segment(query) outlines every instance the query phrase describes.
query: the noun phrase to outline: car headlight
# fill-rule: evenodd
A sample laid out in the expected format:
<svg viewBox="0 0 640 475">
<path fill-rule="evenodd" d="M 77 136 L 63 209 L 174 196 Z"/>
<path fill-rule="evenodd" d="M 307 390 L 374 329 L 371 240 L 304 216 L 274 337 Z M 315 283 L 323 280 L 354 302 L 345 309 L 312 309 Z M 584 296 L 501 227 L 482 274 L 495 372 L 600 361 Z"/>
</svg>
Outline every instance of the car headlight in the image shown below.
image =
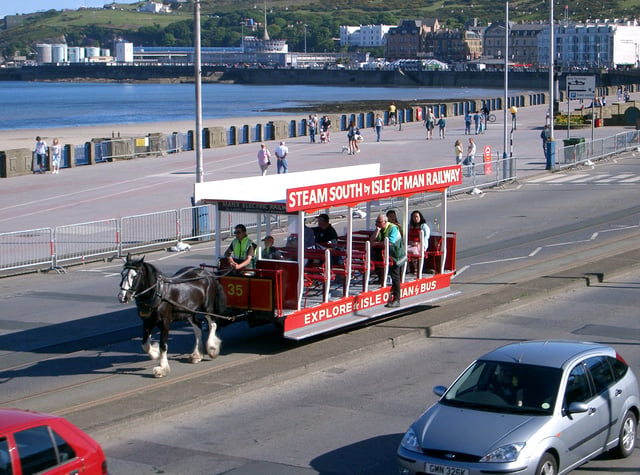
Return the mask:
<svg viewBox="0 0 640 475">
<path fill-rule="evenodd" d="M 520 443 L 515 443 L 504 446 L 494 450 L 486 455 L 480 459 L 480 462 L 484 462 L 503 463 L 512 462 L 516 461 L 520 453 L 525 446 L 524 442 Z"/>
<path fill-rule="evenodd" d="M 421 453 L 422 451 L 416 435 L 413 429 L 409 428 L 405 434 L 401 442 L 401 446 L 406 449 L 415 452 Z"/>
</svg>

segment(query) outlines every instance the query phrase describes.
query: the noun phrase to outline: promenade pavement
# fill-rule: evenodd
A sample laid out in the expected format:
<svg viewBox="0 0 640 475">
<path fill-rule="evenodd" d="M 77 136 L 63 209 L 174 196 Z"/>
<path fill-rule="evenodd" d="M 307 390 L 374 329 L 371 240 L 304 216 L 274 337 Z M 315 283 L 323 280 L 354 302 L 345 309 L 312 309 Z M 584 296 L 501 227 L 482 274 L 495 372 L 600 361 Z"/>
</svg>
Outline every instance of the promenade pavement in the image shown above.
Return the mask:
<svg viewBox="0 0 640 475">
<path fill-rule="evenodd" d="M 0 183 L 0 232 L 19 231 L 117 218 L 186 207 L 190 206 L 196 167 L 195 151 L 191 151 L 158 157 L 140 158 L 61 170 L 59 174 L 32 175 L 3 179 Z M 305 136 L 288 139 L 290 172 L 368 163 L 381 163 L 382 174 L 455 164 L 454 142 L 461 139 L 466 152 L 469 136 L 464 136 L 464 117 L 449 117 L 447 123 L 445 140 L 437 138 L 437 129 L 433 140 L 426 140 L 426 131 L 421 122 L 406 123 L 400 128 L 384 127 L 381 142 L 376 142 L 375 129 L 364 129 L 361 153 L 351 156 L 342 152 L 347 143 L 346 132 L 333 129 L 330 144 L 311 143 Z M 507 153 L 516 159 L 516 171 L 518 178 L 546 172 L 540 132 L 545 122 L 547 106 L 541 105 L 518 109 L 516 129 L 511 137 L 511 117 L 508 113 Z M 259 175 L 256 155 L 260 144 L 253 143 L 203 150 L 204 181 Z M 504 151 L 504 113 L 498 109 L 496 123 L 490 123 L 485 134 L 472 135 L 477 145 L 476 164 L 481 162 L 484 148 L 489 145 L 493 159 L 502 158 Z M 594 129 L 594 138 L 609 136 L 626 129 L 621 126 Z M 571 137 L 580 136 L 590 138 L 592 129 L 571 130 Z M 566 131 L 557 130 L 555 136 L 558 141 L 566 136 Z M 278 142 L 268 141 L 272 154 Z M 275 160 L 269 171 L 276 174 Z M 237 125 L 238 121 L 229 121 L 228 125 Z M 290 118 L 301 119 L 302 114 Z"/>
<path fill-rule="evenodd" d="M 640 260 L 640 247 L 623 254 L 590 261 L 552 275 L 496 287 L 497 291 L 464 294 L 427 311 L 416 312 L 401 310 L 402 324 L 393 320 L 300 345 L 288 344 L 285 349 L 264 347 L 254 341 L 249 352 L 257 356 L 237 366 L 228 362 L 234 358 L 229 354 L 179 378 L 176 373 L 161 383 L 148 384 L 144 381 L 145 391 L 125 391 L 126 397 L 105 397 L 97 401 L 70 407 L 66 401 L 48 401 L 55 412 L 65 416 L 100 439 L 121 433 L 124 425 L 141 423 L 146 419 L 197 408 L 261 387 L 348 361 L 351 357 L 388 350 L 409 342 L 439 334 L 450 325 L 460 325 L 462 319 L 487 318 L 507 309 L 511 311 L 536 299 L 585 285 L 585 278 L 596 275 L 607 281 L 626 272 Z M 91 221 L 188 206 L 195 174 L 195 153 L 189 152 L 158 158 L 147 158 L 64 170 L 58 175 L 45 174 L 6 179 L 1 182 L 0 232 Z M 381 162 L 383 173 L 454 164 L 454 143 L 457 138 L 465 141 L 463 118 L 449 118 L 446 139 L 425 140 L 426 132 L 421 123 L 404 124 L 401 130 L 385 128 L 382 142 L 376 143 L 374 130 L 365 130 L 361 153 L 353 156 L 342 154 L 341 149 L 346 143 L 346 134 L 335 130 L 330 144 L 310 144 L 307 136 L 287 140 L 290 150 L 289 166 L 292 171 L 341 166 L 357 163 Z M 539 134 L 546 114 L 544 105 L 519 109 L 518 130 L 514 132 L 513 156 L 517 159 L 517 175 L 522 178 L 546 172 Z M 258 144 L 248 144 L 204 151 L 206 181 L 259 174 L 256 158 Z M 503 114 L 497 110 L 498 121 L 490 125 L 487 134 L 476 136 L 479 151 L 487 144 L 501 157 L 503 150 Z M 609 136 L 621 131 L 623 127 L 595 129 L 595 138 Z M 590 137 L 591 129 L 572 132 L 572 136 Z M 189 399 L 185 399 L 185 384 L 188 380 Z M 556 139 L 562 138 L 567 131 L 557 131 Z M 277 144 L 269 141 L 272 151 Z M 213 376 L 217 384 L 209 384 Z"/>
</svg>

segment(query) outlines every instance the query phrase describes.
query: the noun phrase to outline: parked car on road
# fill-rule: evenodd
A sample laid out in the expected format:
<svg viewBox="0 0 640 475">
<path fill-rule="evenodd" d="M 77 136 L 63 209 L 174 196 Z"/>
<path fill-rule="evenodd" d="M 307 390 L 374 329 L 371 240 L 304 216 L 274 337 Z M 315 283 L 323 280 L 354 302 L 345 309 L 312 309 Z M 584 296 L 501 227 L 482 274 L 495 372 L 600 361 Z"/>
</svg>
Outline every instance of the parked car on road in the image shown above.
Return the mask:
<svg viewBox="0 0 640 475">
<path fill-rule="evenodd" d="M 68 474 L 107 475 L 107 464 L 104 453 L 100 445 L 84 432 L 63 418 L 51 415 L 16 409 L 8 409 L 0 408 L 0 475 L 29 475 L 34 474 L 57 475 Z"/>
<path fill-rule="evenodd" d="M 403 475 L 425 474 L 472 475 L 491 473 L 517 473 L 521 475 L 562 475 L 606 451 L 613 450 L 619 457 L 627 457 L 634 451 L 640 402 L 636 377 L 622 357 L 613 348 L 601 344 L 573 341 L 529 341 L 505 346 L 489 352 L 472 363 L 448 389 L 437 385 L 433 391 L 441 398 L 414 422 L 403 437 L 397 452 L 399 473 Z"/>
</svg>

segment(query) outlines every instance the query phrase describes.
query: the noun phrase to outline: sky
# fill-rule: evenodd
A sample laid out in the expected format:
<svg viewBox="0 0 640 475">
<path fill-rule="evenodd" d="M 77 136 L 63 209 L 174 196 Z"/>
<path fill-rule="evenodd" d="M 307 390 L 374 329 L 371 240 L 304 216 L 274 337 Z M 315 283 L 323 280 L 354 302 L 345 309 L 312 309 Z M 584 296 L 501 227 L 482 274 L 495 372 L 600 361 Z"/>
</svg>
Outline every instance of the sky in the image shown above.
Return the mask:
<svg viewBox="0 0 640 475">
<path fill-rule="evenodd" d="M 109 3 L 112 3 L 112 0 L 0 0 L 0 18 L 9 15 L 31 13 L 53 9 L 57 10 L 68 9 L 76 9 L 84 7 L 94 8 L 96 7 L 100 8 Z M 136 0 L 116 0 L 116 3 L 136 3 Z"/>
</svg>

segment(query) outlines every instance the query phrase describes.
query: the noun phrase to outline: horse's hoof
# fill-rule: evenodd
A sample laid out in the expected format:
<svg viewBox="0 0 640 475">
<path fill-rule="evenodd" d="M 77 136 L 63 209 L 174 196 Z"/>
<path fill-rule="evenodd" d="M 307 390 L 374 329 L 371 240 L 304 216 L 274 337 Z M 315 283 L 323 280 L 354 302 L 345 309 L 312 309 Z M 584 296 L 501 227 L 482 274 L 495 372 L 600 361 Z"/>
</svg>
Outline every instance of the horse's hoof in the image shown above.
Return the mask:
<svg viewBox="0 0 640 475">
<path fill-rule="evenodd" d="M 158 367 L 153 368 L 153 374 L 154 378 L 161 378 L 166 376 L 168 372 L 169 371 L 165 371 L 162 367 L 158 366 Z"/>
<path fill-rule="evenodd" d="M 200 363 L 202 361 L 203 357 L 201 354 L 191 354 L 190 357 L 190 362 L 194 364 Z"/>
<path fill-rule="evenodd" d="M 217 347 L 215 348 L 208 348 L 207 353 L 211 359 L 215 359 L 218 355 L 219 357 L 220 349 L 221 348 Z"/>
</svg>

